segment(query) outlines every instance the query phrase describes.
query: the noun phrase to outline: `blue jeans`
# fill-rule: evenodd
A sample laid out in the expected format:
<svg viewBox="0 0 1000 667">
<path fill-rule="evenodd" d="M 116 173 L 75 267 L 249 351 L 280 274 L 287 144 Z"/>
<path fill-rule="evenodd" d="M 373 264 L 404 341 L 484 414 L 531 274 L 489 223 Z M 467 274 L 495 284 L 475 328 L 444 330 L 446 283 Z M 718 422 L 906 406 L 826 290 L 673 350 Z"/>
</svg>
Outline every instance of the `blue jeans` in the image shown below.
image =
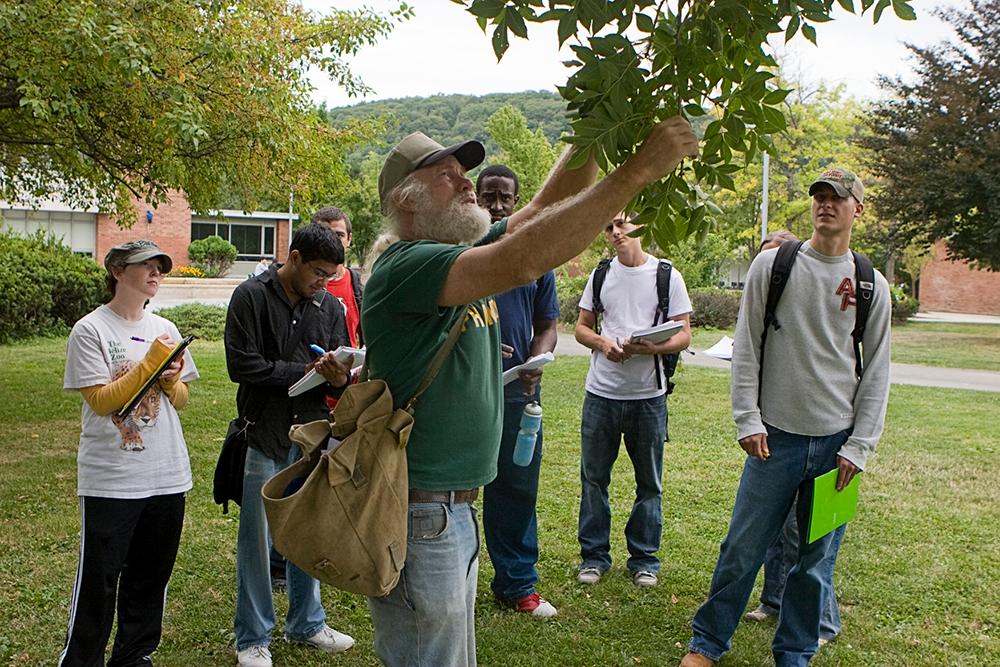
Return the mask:
<svg viewBox="0 0 1000 667">
<path fill-rule="evenodd" d="M 474 612 L 478 573 L 479 536 L 475 508 L 469 503 L 411 503 L 409 507 L 407 556 L 398 584 L 387 596 L 367 599 L 374 628 L 374 647 L 376 655 L 387 667 L 476 667 Z"/>
<path fill-rule="evenodd" d="M 284 464 L 273 461 L 251 447 L 247 452 L 243 491 L 238 530 L 236 579 L 237 583 L 236 613 L 234 623 L 237 651 L 254 646 L 268 646 L 276 624 L 269 570 L 269 555 L 271 540 L 261 494 L 262 487 L 269 478 L 301 457 L 299 449 L 293 445 Z M 285 635 L 291 639 L 302 640 L 312 636 L 322 628 L 325 622 L 325 612 L 321 605 L 319 582 L 288 561 L 286 574 L 289 605 L 285 623 Z"/>
<path fill-rule="evenodd" d="M 747 457 L 733 511 L 728 534 L 721 546 L 707 601 L 700 607 L 692 621 L 693 635 L 689 649 L 717 661 L 730 647 L 732 636 L 747 604 L 768 547 L 778 535 L 800 488 L 807 493 L 810 480 L 835 468 L 837 452 L 849 436 L 850 430 L 827 436 L 808 436 L 792 434 L 768 425 L 769 458 L 764 461 Z M 806 544 L 803 535 L 799 541 L 797 561 L 788 574 L 772 649 L 777 667 L 803 667 L 817 651 L 824 594 L 823 563 L 834 540 L 833 532 L 811 544 Z M 804 526 L 808 520 L 808 502 L 798 506 L 798 520 Z"/>
<path fill-rule="evenodd" d="M 661 565 L 656 555 L 660 545 L 662 530 L 662 477 L 664 442 L 666 435 L 666 404 L 664 396 L 638 400 L 618 400 L 603 398 L 587 391 L 583 404 L 581 424 L 581 479 L 582 487 L 578 533 L 581 550 L 581 568 L 596 568 L 604 572 L 611 567 L 610 542 L 611 513 L 608 496 L 612 467 L 617 457 L 622 437 L 634 470 L 636 485 L 636 497 L 624 531 L 630 556 L 626 566 L 633 573 L 641 571 L 658 572 Z"/>
<path fill-rule="evenodd" d="M 797 500 L 786 519 L 778 537 L 767 550 L 764 563 L 764 580 L 761 595 L 761 607 L 773 615 L 778 615 L 787 576 L 797 560 L 799 538 L 798 523 L 796 513 Z M 846 528 L 846 524 L 836 529 L 829 551 L 822 562 L 821 569 L 823 576 L 823 604 L 820 625 L 820 638 L 829 641 L 835 638 L 840 632 L 842 626 L 839 609 L 833 585 L 833 575 L 836 559 Z"/>
<path fill-rule="evenodd" d="M 505 402 L 502 437 L 499 451 L 497 475 L 494 481 L 484 487 L 483 508 L 483 528 L 486 545 L 495 573 L 490 586 L 497 597 L 506 600 L 516 600 L 534 592 L 538 577 L 536 566 L 539 555 L 538 549 L 536 504 L 543 443 L 542 427 L 538 431 L 533 458 L 528 466 L 517 466 L 512 462 L 513 451 L 525 402 Z"/>
</svg>

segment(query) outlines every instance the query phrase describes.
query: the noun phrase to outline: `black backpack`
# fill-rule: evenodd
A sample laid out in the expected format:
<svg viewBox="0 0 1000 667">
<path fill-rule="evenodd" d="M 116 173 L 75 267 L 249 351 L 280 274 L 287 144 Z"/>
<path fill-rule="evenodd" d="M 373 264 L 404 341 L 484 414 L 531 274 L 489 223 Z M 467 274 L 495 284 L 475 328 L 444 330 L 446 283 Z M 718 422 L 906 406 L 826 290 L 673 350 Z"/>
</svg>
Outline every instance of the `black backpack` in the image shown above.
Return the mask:
<svg viewBox="0 0 1000 667">
<path fill-rule="evenodd" d="M 764 349 L 769 328 L 780 329 L 781 325 L 775 317 L 775 310 L 784 290 L 803 241 L 794 242 L 788 241 L 779 246 L 772 270 L 764 316 L 764 327 L 761 335 L 759 376 L 758 381 L 758 400 L 762 379 Z M 856 361 L 855 366 L 855 374 L 859 382 L 864 373 L 862 350 L 862 343 L 874 293 L 874 269 L 870 260 L 862 254 L 852 251 L 855 264 L 855 280 L 857 287 L 855 297 L 856 314 L 855 325 L 851 335 L 853 340 Z"/>
<path fill-rule="evenodd" d="M 664 260 L 660 260 L 656 272 L 657 307 L 652 326 L 667 321 L 669 310 L 669 286 L 672 267 L 671 262 Z M 670 380 L 675 373 L 679 357 L 677 352 L 664 355 L 654 355 L 655 374 L 658 389 L 662 388 L 661 370 L 667 382 L 666 394 L 671 394 L 676 384 Z M 601 298 L 601 290 L 609 269 L 611 258 L 600 261 L 594 272 L 593 283 L 593 302 L 594 312 L 598 319 L 605 310 Z"/>
</svg>

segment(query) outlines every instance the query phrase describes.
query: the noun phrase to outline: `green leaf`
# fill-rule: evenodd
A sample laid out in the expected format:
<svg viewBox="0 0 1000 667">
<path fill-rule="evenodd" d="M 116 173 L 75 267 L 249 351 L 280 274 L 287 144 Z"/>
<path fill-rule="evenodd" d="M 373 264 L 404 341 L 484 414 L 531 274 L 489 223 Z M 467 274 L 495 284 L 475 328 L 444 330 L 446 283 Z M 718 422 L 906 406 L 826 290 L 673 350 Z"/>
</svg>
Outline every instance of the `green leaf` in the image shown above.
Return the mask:
<svg viewBox="0 0 1000 667">
<path fill-rule="evenodd" d="M 784 101 L 791 91 L 790 89 L 777 89 L 770 92 L 761 100 L 762 104 L 772 106 L 779 104 Z"/>
<path fill-rule="evenodd" d="M 786 43 L 792 39 L 798 30 L 801 22 L 800 17 L 796 14 L 790 19 L 785 31 L 785 39 Z"/>
<path fill-rule="evenodd" d="M 576 34 L 577 22 L 577 17 L 575 12 L 570 11 L 565 13 L 559 20 L 557 30 L 559 46 L 561 47 L 569 38 Z"/>
<path fill-rule="evenodd" d="M 853 0 L 837 0 L 839 5 L 849 12 L 853 14 L 855 12 L 853 4 Z"/>
<path fill-rule="evenodd" d="M 492 36 L 492 46 L 498 61 L 500 61 L 509 46 L 509 42 L 507 32 L 507 26 L 505 22 L 498 24 Z"/>
<path fill-rule="evenodd" d="M 654 30 L 655 26 L 652 18 L 645 14 L 640 13 L 635 15 L 636 26 L 638 30 L 644 33 L 651 34 Z"/>
<path fill-rule="evenodd" d="M 802 32 L 804 37 L 815 45 L 817 45 L 816 38 L 816 31 L 813 26 L 805 23 L 802 27 Z"/>
<path fill-rule="evenodd" d="M 905 0 L 892 0 L 892 6 L 897 17 L 903 20 L 915 20 L 916 16 L 915 12 L 908 2 Z"/>
<path fill-rule="evenodd" d="M 486 18 L 494 18 L 498 16 L 505 7 L 505 0 L 476 0 L 468 7 L 468 11 L 475 16 Z"/>
<path fill-rule="evenodd" d="M 874 9 L 873 14 L 873 23 L 877 23 L 880 19 L 883 12 L 887 8 L 891 5 L 891 0 L 879 0 Z"/>
<path fill-rule="evenodd" d="M 706 115 L 705 109 L 699 104 L 691 102 L 693 103 L 686 104 L 683 108 L 686 113 L 690 116 L 694 117 L 698 117 Z"/>
<path fill-rule="evenodd" d="M 511 10 L 506 13 L 507 21 L 510 31 L 517 36 L 521 38 L 526 39 L 528 35 L 526 26 L 523 17 L 515 10 Z"/>
</svg>

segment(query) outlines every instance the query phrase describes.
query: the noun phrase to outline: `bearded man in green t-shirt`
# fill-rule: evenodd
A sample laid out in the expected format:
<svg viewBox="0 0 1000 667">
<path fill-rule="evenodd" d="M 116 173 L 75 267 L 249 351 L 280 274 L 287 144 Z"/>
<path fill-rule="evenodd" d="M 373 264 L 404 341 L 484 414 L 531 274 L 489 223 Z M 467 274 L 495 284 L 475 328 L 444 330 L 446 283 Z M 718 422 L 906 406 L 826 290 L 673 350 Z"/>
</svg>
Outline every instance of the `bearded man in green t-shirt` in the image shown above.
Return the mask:
<svg viewBox="0 0 1000 667">
<path fill-rule="evenodd" d="M 445 148 L 419 132 L 407 136 L 390 152 L 379 177 L 379 192 L 389 228 L 374 246 L 383 251 L 374 263 L 366 289 L 362 315 L 370 377 L 386 380 L 398 408 L 411 399 L 433 356 L 458 320 L 465 322 L 462 333 L 431 386 L 419 399 L 407 448 L 409 472 L 409 534 L 405 566 L 396 588 L 386 597 L 369 599 L 377 655 L 387 665 L 450 667 L 475 665 L 474 608 L 478 570 L 479 539 L 473 503 L 480 487 L 495 478 L 502 422 L 500 339 L 497 308 L 492 296 L 531 281 L 582 252 L 610 219 L 647 185 L 670 173 L 684 157 L 697 155 L 698 143 L 687 122 L 677 116 L 655 126 L 635 154 L 597 184 L 595 160 L 570 170 L 571 151 L 563 156 L 537 195 L 521 210 L 491 226 L 489 213 L 477 205 L 474 186 L 465 173 L 481 163 L 486 151 L 474 140 Z"/>
</svg>

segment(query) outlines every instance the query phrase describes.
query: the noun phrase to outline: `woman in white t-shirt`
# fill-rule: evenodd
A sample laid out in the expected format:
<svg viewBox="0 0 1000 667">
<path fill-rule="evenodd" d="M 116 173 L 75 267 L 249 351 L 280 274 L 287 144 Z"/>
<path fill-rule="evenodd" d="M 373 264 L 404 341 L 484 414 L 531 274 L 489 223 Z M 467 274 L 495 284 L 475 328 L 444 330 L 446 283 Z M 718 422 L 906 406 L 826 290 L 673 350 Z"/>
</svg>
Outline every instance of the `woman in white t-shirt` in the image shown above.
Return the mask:
<svg viewBox="0 0 1000 667">
<path fill-rule="evenodd" d="M 172 260 L 152 241 L 138 240 L 113 247 L 104 258 L 111 301 L 78 320 L 69 337 L 63 388 L 77 390 L 84 396 L 77 477 L 81 517 L 80 559 L 71 603 L 67 642 L 58 662 L 59 666 L 102 666 L 117 607 L 118 628 L 108 667 L 147 665 L 160 639 L 166 588 L 179 545 L 186 493 L 192 486 L 190 463 L 177 411 L 188 401 L 187 383 L 199 377 L 189 351 L 170 365 L 125 418 L 116 415 L 182 338 L 170 321 L 145 310 L 145 303 L 155 295 L 163 277 L 172 268 Z"/>
</svg>

